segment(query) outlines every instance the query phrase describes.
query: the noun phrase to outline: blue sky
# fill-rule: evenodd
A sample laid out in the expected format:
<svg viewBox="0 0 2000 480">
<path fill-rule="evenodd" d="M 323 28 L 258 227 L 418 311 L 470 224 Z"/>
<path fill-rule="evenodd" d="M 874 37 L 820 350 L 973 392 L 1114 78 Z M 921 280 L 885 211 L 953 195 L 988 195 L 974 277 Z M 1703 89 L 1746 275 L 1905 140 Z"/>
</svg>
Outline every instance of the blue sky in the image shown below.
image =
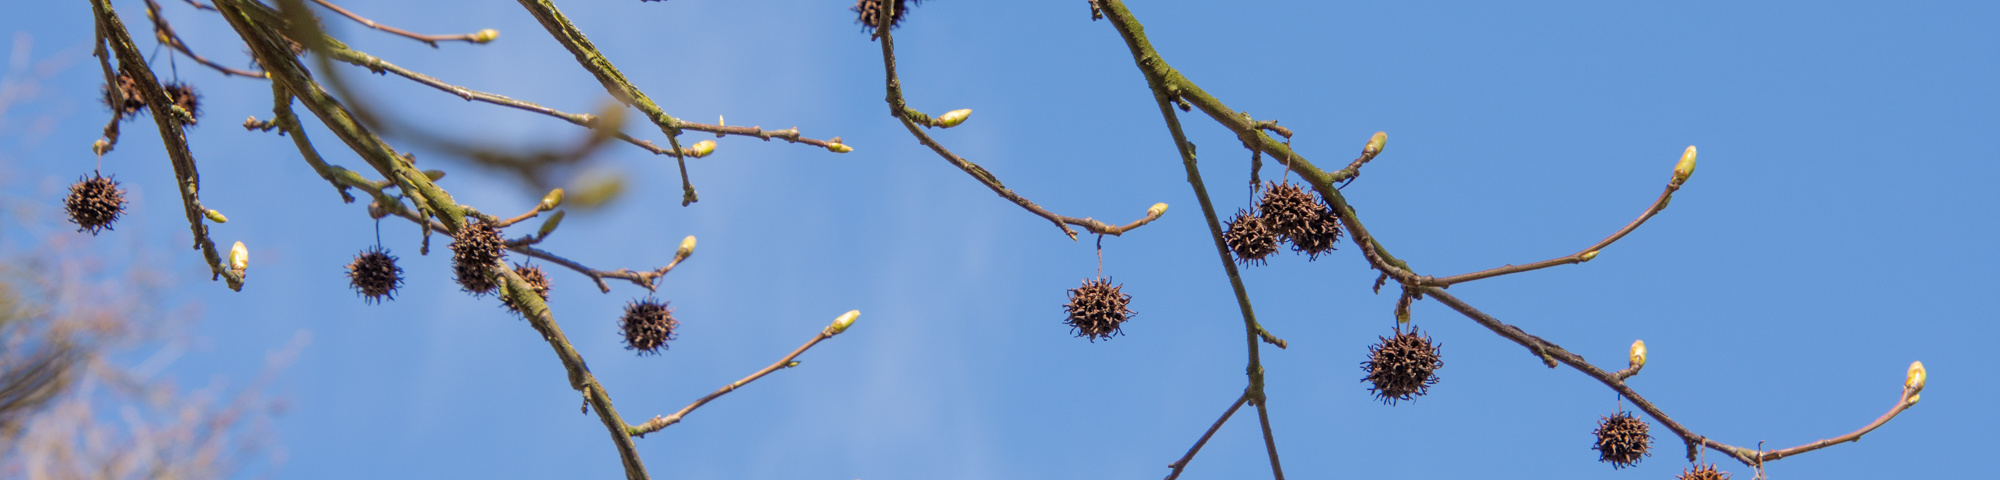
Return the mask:
<svg viewBox="0 0 2000 480">
<path fill-rule="evenodd" d="M 1687 427 L 1737 446 L 1787 447 L 1850 432 L 1894 404 L 1908 362 L 1921 359 L 1934 375 L 1923 402 L 1865 439 L 1771 464 L 1778 478 L 1957 477 L 1988 470 L 1975 460 L 1997 447 L 1986 399 L 2000 393 L 1989 348 L 2000 201 L 1989 181 L 1998 174 L 2000 9 L 1989 3 L 1737 2 L 1506 4 L 1162 1 L 1130 5 L 1167 61 L 1233 107 L 1294 129 L 1294 147 L 1325 167 L 1345 164 L 1375 130 L 1389 132 L 1388 148 L 1345 193 L 1374 234 L 1421 273 L 1446 275 L 1570 254 L 1622 226 L 1654 199 L 1683 147 L 1700 146 L 1701 167 L 1666 212 L 1589 263 L 1457 285 L 1453 295 L 1610 368 L 1635 338 L 1649 343 L 1652 363 L 1631 384 Z M 1103 269 L 1133 295 L 1138 316 L 1111 342 L 1073 339 L 1061 321 L 1064 291 L 1097 272 L 1096 250 L 999 198 L 920 146 L 884 111 L 880 54 L 840 2 L 674 0 L 666 3 L 570 1 L 560 5 L 614 63 L 672 115 L 843 137 L 853 154 L 731 137 L 687 167 L 703 201 L 681 208 L 672 160 L 614 144 L 593 165 L 627 179 L 628 195 L 601 211 L 572 213 L 547 247 L 596 268 L 647 268 L 668 262 L 683 235 L 700 237 L 698 252 L 660 283 L 684 327 L 665 355 L 639 358 L 622 349 L 614 322 L 624 303 L 647 293 L 627 283 L 601 295 L 576 273 L 553 271 L 555 315 L 630 422 L 667 413 L 778 358 L 850 308 L 864 312 L 854 329 L 802 355 L 803 366 L 762 379 L 637 442 L 655 478 L 1155 478 L 1185 450 L 1243 388 L 1244 345 L 1235 302 L 1150 93 L 1110 24 L 1090 21 L 1084 2 L 925 2 L 897 32 L 900 72 L 912 107 L 934 113 L 972 107 L 968 124 L 932 135 L 1053 212 L 1124 223 L 1158 201 L 1174 206 L 1159 222 L 1104 242 Z M 271 116 L 264 81 L 222 77 L 181 58 L 178 75 L 203 89 L 206 117 L 190 135 L 205 180 L 204 203 L 230 215 L 213 236 L 254 249 L 248 286 L 240 294 L 208 279 L 188 242 L 168 165 L 149 124 L 136 123 L 103 165 L 134 191 L 134 209 L 115 231 L 91 240 L 112 254 L 137 242 L 170 253 L 181 299 L 205 310 L 186 354 L 165 372 L 189 385 L 249 380 L 269 353 L 306 331 L 312 342 L 274 389 L 291 403 L 275 425 L 284 454 L 251 470 L 289 478 L 424 477 L 617 477 L 620 466 L 599 422 L 585 415 L 546 344 L 492 300 L 458 294 L 443 250 L 419 257 L 414 226 L 384 222 L 381 240 L 402 258 L 408 283 L 393 303 L 367 306 L 348 289 L 341 266 L 376 239 L 361 204 L 341 204 L 283 137 L 236 128 L 238 118 Z M 1444 345 L 1443 381 L 1419 401 L 1384 407 L 1358 381 L 1367 345 L 1390 331 L 1395 296 L 1368 293 L 1375 273 L 1347 245 L 1316 263 L 1288 253 L 1244 273 L 1259 319 L 1292 347 L 1263 349 L 1276 434 L 1289 477 L 1667 478 L 1684 468 L 1678 441 L 1656 424 L 1656 456 L 1615 472 L 1589 449 L 1596 420 L 1616 410 L 1613 392 L 1571 369 L 1548 370 L 1513 344 L 1431 301 L 1417 305 L 1415 321 Z M 341 4 L 382 23 L 431 34 L 499 29 L 494 44 L 426 46 L 328 17 L 327 24 L 357 49 L 464 86 L 582 113 L 607 99 L 601 88 L 516 4 L 453 6 L 358 0 Z M 0 26 L 36 58 L 70 59 L 32 102 L 5 113 L 0 187 L 58 209 L 62 186 L 95 163 L 86 150 L 104 122 L 84 2 L 18 5 Z M 477 103 L 350 67 L 350 77 L 401 117 L 496 146 L 560 145 L 584 133 L 563 121 Z M 1247 155 L 1224 128 L 1184 114 L 1218 209 L 1247 207 Z M 1254 416 L 1239 415 L 1212 440 L 1183 478 L 1255 478 L 1269 473 Z M 541 193 L 419 148 L 420 166 L 450 171 L 442 186 L 489 213 L 525 211 Z M 235 66 L 249 62 L 221 19 L 168 1 L 169 19 L 197 51 Z M 323 128 L 310 130 L 330 162 L 361 168 Z M 144 30 L 143 2 L 119 2 L 123 17 Z"/>
</svg>

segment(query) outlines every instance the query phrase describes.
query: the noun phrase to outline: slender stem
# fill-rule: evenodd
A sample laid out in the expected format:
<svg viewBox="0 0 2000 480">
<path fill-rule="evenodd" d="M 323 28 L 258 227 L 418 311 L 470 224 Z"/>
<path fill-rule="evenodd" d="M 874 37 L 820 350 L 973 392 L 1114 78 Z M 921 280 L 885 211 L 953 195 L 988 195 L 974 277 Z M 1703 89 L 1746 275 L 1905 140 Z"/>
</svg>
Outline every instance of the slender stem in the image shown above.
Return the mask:
<svg viewBox="0 0 2000 480">
<path fill-rule="evenodd" d="M 226 75 L 230 75 L 261 79 L 265 78 L 262 72 L 252 71 L 239 69 L 220 64 L 193 52 L 177 34 L 164 17 L 159 4 L 154 0 L 146 0 L 147 8 L 156 33 L 165 40 L 166 45 L 188 56 L 195 61 L 218 71 Z M 206 7 L 197 4 L 197 8 Z"/>
<path fill-rule="evenodd" d="M 1267 401 L 1259 401 L 1256 405 L 1264 440 L 1275 480 L 1284 480 L 1284 475 L 1281 468 L 1279 456 L 1274 438 L 1267 411 Z"/>
<path fill-rule="evenodd" d="M 642 424 L 626 428 L 626 433 L 631 436 L 640 437 L 660 430 L 679 422 L 688 414 L 713 400 L 738 389 L 770 373 L 797 365 L 794 359 L 818 343 L 836 335 L 832 328 L 828 327 L 789 354 L 768 366 L 743 378 L 724 386 L 684 407 L 673 414 L 665 416 L 656 416 Z"/>
<path fill-rule="evenodd" d="M 462 34 L 434 35 L 420 34 L 390 26 L 381 24 L 360 16 L 326 0 L 312 0 L 317 4 L 349 18 L 367 27 L 416 40 L 437 48 L 437 41 L 465 41 L 473 43 L 485 43 L 477 39 L 477 34 Z"/>
<path fill-rule="evenodd" d="M 1606 238 L 1578 252 L 1561 257 L 1522 265 L 1509 265 L 1482 271 L 1429 280 L 1421 283 L 1432 286 L 1448 286 L 1459 283 L 1510 274 L 1536 270 L 1553 266 L 1582 263 L 1591 259 L 1586 258 L 1617 241 L 1633 231 L 1667 207 L 1673 195 L 1682 184 L 1672 181 L 1661 194 L 1640 216 Z"/>
<path fill-rule="evenodd" d="M 1206 443 L 1249 399 L 1248 393 L 1239 396 L 1232 404 L 1180 459 L 1168 465 L 1172 470 L 1165 480 L 1174 480 L 1179 476 L 1187 465 Z"/>
<path fill-rule="evenodd" d="M 626 280 L 651 291 L 655 290 L 657 279 L 668 273 L 687 256 L 677 253 L 674 259 L 667 265 L 654 270 L 644 271 L 634 271 L 623 268 L 613 271 L 596 270 L 549 252 L 526 245 L 510 244 L 506 248 L 540 259 L 564 266 L 590 277 L 603 292 L 609 293 L 610 289 L 604 279 L 609 278 Z"/>
</svg>

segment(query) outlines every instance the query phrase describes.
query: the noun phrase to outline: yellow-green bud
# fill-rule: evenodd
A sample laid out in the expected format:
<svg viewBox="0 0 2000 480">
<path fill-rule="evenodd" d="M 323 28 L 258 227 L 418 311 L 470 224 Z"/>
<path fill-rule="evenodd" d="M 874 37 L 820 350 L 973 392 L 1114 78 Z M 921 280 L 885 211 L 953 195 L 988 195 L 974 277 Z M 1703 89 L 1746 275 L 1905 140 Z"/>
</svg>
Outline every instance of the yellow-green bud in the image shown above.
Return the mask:
<svg viewBox="0 0 2000 480">
<path fill-rule="evenodd" d="M 470 41 L 482 44 L 490 42 L 496 39 L 499 34 L 497 30 L 488 28 L 490 29 L 483 29 L 475 33 L 470 37 Z"/>
<path fill-rule="evenodd" d="M 716 147 L 716 143 L 711 140 L 703 140 L 687 147 L 684 151 L 684 155 L 696 158 L 702 158 L 712 154 Z"/>
<path fill-rule="evenodd" d="M 1587 262 L 1592 260 L 1598 256 L 1599 252 L 1600 251 L 1595 250 L 1584 253 L 1580 258 L 1581 262 Z"/>
<path fill-rule="evenodd" d="M 558 226 L 566 215 L 566 211 L 558 211 L 545 221 L 538 231 L 538 236 L 545 237 L 553 232 Z"/>
<path fill-rule="evenodd" d="M 1913 405 L 1920 401 L 1920 395 L 1916 395 L 1912 394 L 1908 400 L 1908 404 Z"/>
<path fill-rule="evenodd" d="M 1364 153 L 1370 155 L 1376 154 L 1382 151 L 1386 143 L 1386 132 L 1382 131 L 1377 131 L 1371 138 L 1364 148 Z"/>
<path fill-rule="evenodd" d="M 972 111 L 971 109 L 960 109 L 951 111 L 939 116 L 935 119 L 940 126 L 944 128 L 949 128 L 957 126 L 967 120 Z"/>
<path fill-rule="evenodd" d="M 229 267 L 233 270 L 241 272 L 247 269 L 248 252 L 245 244 L 241 241 L 236 241 L 231 249 L 228 257 Z"/>
<path fill-rule="evenodd" d="M 1911 403 L 1915 402 L 1915 394 L 1924 389 L 1927 376 L 1926 369 L 1920 361 L 1916 361 L 1911 364 L 1908 370 L 1905 386 L 1912 392 L 1912 398 Z"/>
<path fill-rule="evenodd" d="M 426 170 L 422 172 L 433 182 L 438 181 L 445 177 L 446 173 L 441 170 Z"/>
<path fill-rule="evenodd" d="M 205 216 L 211 221 L 218 223 L 227 223 L 228 219 L 219 211 L 212 209 L 207 209 L 205 212 Z"/>
<path fill-rule="evenodd" d="M 560 206 L 564 198 L 564 190 L 561 188 L 554 188 L 540 201 L 539 208 L 544 211 L 551 210 Z"/>
<path fill-rule="evenodd" d="M 680 244 L 676 254 L 677 257 L 685 257 L 691 255 L 696 246 L 696 236 L 690 235 L 683 239 L 683 240 Z"/>
<path fill-rule="evenodd" d="M 1158 217 L 1164 214 L 1168 208 L 1168 204 L 1164 203 L 1156 203 L 1148 209 L 1147 214 L 1150 217 Z"/>
<path fill-rule="evenodd" d="M 838 142 L 832 142 L 827 145 L 827 149 L 835 153 L 848 153 L 854 150 L 850 147 Z"/>
<path fill-rule="evenodd" d="M 1674 170 L 1674 181 L 1677 183 L 1686 181 L 1692 174 L 1696 168 L 1697 148 L 1691 145 L 1684 152 Z"/>
<path fill-rule="evenodd" d="M 842 333 L 852 325 L 860 313 L 858 310 L 851 310 L 836 318 L 826 329 L 830 335 L 836 335 Z"/>
<path fill-rule="evenodd" d="M 1643 367 L 1647 360 L 1647 350 L 1646 346 L 1642 340 L 1637 340 L 1631 345 L 1629 354 L 1630 368 L 1637 369 Z"/>
</svg>

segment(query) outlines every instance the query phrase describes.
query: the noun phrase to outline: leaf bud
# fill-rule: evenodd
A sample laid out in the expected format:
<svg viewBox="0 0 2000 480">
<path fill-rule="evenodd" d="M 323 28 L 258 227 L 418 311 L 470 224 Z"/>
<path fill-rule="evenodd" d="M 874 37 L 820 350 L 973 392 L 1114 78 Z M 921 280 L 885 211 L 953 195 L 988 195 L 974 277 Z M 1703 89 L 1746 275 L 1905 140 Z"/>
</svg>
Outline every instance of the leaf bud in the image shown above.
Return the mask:
<svg viewBox="0 0 2000 480">
<path fill-rule="evenodd" d="M 1373 135 L 1364 148 L 1364 154 L 1372 156 L 1381 152 L 1385 146 L 1386 142 L 1386 132 L 1382 131 L 1378 131 Z"/>
<path fill-rule="evenodd" d="M 561 188 L 555 188 L 548 193 L 541 201 L 539 205 L 540 209 L 545 211 L 553 209 L 560 206 L 564 197 L 564 190 Z"/>
<path fill-rule="evenodd" d="M 676 257 L 685 257 L 691 255 L 696 245 L 696 236 L 690 235 L 683 239 L 676 253 Z"/>
<path fill-rule="evenodd" d="M 248 253 L 247 248 L 242 241 L 236 241 L 232 247 L 229 254 L 228 260 L 230 269 L 241 272 L 247 269 L 247 265 Z"/>
<path fill-rule="evenodd" d="M 854 150 L 850 147 L 838 142 L 831 142 L 825 147 L 830 151 L 837 153 L 848 153 Z"/>
<path fill-rule="evenodd" d="M 474 43 L 478 43 L 482 44 L 490 42 L 496 39 L 499 34 L 497 30 L 489 28 L 487 29 L 483 29 L 473 34 L 469 40 Z"/>
<path fill-rule="evenodd" d="M 565 216 L 567 211 L 557 211 L 551 217 L 544 221 L 538 232 L 538 237 L 545 237 L 552 233 L 559 225 Z"/>
<path fill-rule="evenodd" d="M 1643 340 L 1637 340 L 1631 345 L 1629 354 L 1630 368 L 1636 369 L 1641 368 L 1646 364 L 1647 358 L 1647 349 Z"/>
<path fill-rule="evenodd" d="M 1580 258 L 1580 262 L 1588 262 L 1592 260 L 1598 256 L 1599 251 L 1593 250 L 1583 254 Z"/>
<path fill-rule="evenodd" d="M 958 126 L 967 120 L 972 111 L 971 109 L 952 110 L 935 118 L 940 127 L 947 128 Z"/>
<path fill-rule="evenodd" d="M 427 178 L 434 182 L 438 181 L 445 177 L 446 173 L 441 170 L 425 170 L 423 172 Z"/>
<path fill-rule="evenodd" d="M 683 150 L 683 155 L 696 158 L 702 158 L 712 154 L 716 147 L 716 143 L 711 140 L 704 140 L 691 145 Z"/>
<path fill-rule="evenodd" d="M 858 310 L 852 310 L 837 317 L 826 329 L 829 336 L 836 335 L 842 333 L 852 325 L 860 313 Z"/>
<path fill-rule="evenodd" d="M 211 209 L 206 209 L 205 214 L 206 218 L 216 223 L 227 223 L 228 221 L 227 217 L 217 210 Z"/>
<path fill-rule="evenodd" d="M 1156 203 L 1148 209 L 1147 214 L 1150 217 L 1158 217 L 1164 214 L 1168 208 L 1168 204 L 1164 203 Z"/>
<path fill-rule="evenodd" d="M 1927 375 L 1926 370 L 1921 361 L 1915 361 L 1910 366 L 1907 374 L 1905 386 L 1912 394 L 1912 399 L 1911 403 L 1915 403 L 1915 394 L 1923 390 L 1925 386 Z"/>
<path fill-rule="evenodd" d="M 1673 182 L 1678 183 L 1685 182 L 1692 174 L 1696 168 L 1697 148 L 1691 145 L 1684 152 L 1674 170 Z"/>
</svg>

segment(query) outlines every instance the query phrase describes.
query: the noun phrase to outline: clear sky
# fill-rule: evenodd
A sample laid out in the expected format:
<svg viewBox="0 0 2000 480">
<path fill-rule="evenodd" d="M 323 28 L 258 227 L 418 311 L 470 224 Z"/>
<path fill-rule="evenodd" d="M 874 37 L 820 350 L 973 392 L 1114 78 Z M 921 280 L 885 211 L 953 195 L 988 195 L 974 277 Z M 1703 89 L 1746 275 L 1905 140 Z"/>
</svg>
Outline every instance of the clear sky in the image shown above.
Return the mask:
<svg viewBox="0 0 2000 480">
<path fill-rule="evenodd" d="M 1422 274 L 1447 275 L 1570 254 L 1622 226 L 1655 198 L 1684 146 L 1700 146 L 1700 169 L 1663 214 L 1589 263 L 1457 285 L 1454 296 L 1612 369 L 1634 338 L 1648 342 L 1652 361 L 1631 385 L 1692 430 L 1737 446 L 1783 448 L 1853 431 L 1894 404 L 1909 361 L 1923 360 L 1933 377 L 1921 403 L 1865 439 L 1771 464 L 1777 478 L 1949 478 L 1983 473 L 1996 442 L 1993 291 L 2000 177 L 2000 8 L 1989 2 L 1677 2 L 1662 6 L 1594 2 L 1131 2 L 1166 61 L 1235 108 L 1294 129 L 1293 147 L 1325 167 L 1345 164 L 1375 130 L 1388 131 L 1388 148 L 1345 193 L 1375 235 Z M 1159 222 L 1103 242 L 1103 270 L 1132 294 L 1137 317 L 1111 342 L 1072 338 L 1062 321 L 1065 291 L 1097 271 L 1096 250 L 992 194 L 913 140 L 884 108 L 881 57 L 841 1 L 566 2 L 559 5 L 633 81 L 674 116 L 842 137 L 854 154 L 733 137 L 687 168 L 703 200 L 681 208 L 673 160 L 615 144 L 593 162 L 627 180 L 628 194 L 602 211 L 572 213 L 547 248 L 597 268 L 650 268 L 668 262 L 683 235 L 701 239 L 696 254 L 660 283 L 684 326 L 665 354 L 640 358 L 623 349 L 614 323 L 623 304 L 647 293 L 627 283 L 601 295 L 575 272 L 553 271 L 555 315 L 630 422 L 668 413 L 779 358 L 847 309 L 864 312 L 852 330 L 802 355 L 803 366 L 762 379 L 637 442 L 655 478 L 887 479 L 1158 478 L 1243 389 L 1242 322 L 1200 212 L 1147 87 L 1111 24 L 1091 21 L 1084 1 L 931 1 L 914 10 L 897 34 L 902 81 L 915 109 L 976 111 L 964 126 L 931 134 L 1055 213 L 1124 223 L 1159 201 L 1173 206 Z M 248 381 L 269 353 L 307 331 L 312 343 L 273 388 L 291 407 L 274 425 L 283 453 L 248 470 L 283 478 L 617 478 L 620 467 L 601 423 L 584 414 L 548 346 L 493 299 L 458 294 L 440 236 L 426 258 L 408 222 L 383 222 L 381 241 L 403 259 L 407 284 L 394 302 L 368 306 L 348 289 L 342 266 L 376 237 L 362 204 L 342 204 L 283 137 L 237 128 L 240 118 L 271 116 L 265 81 L 224 77 L 180 58 L 177 73 L 203 90 L 205 118 L 190 135 L 205 180 L 204 203 L 230 216 L 212 235 L 253 248 L 249 284 L 240 294 L 211 281 L 194 252 L 150 118 L 134 124 L 104 165 L 133 191 L 134 207 L 115 231 L 90 240 L 110 252 L 139 241 L 169 254 L 180 298 L 205 311 L 186 353 L 165 372 L 189 386 Z M 1550 370 L 1515 345 L 1430 300 L 1416 306 L 1415 321 L 1443 344 L 1442 382 L 1417 401 L 1385 407 L 1359 383 L 1367 345 L 1390 332 L 1395 295 L 1368 292 L 1375 275 L 1347 243 L 1329 259 L 1283 254 L 1244 276 L 1261 321 L 1291 347 L 1262 349 L 1277 441 L 1291 478 L 1668 478 L 1687 466 L 1677 439 L 1655 424 L 1655 456 L 1616 472 L 1590 449 L 1595 422 L 1617 408 L 1612 391 L 1570 368 Z M 328 15 L 327 24 L 356 48 L 460 85 L 586 113 L 608 96 L 518 5 L 349 0 L 340 4 L 382 23 L 426 33 L 502 32 L 493 44 L 424 46 Z M 0 26 L 32 59 L 69 59 L 33 102 L 4 113 L 0 187 L 59 210 L 63 186 L 95 164 L 87 149 L 103 124 L 86 2 L 21 2 Z M 458 99 L 404 80 L 344 71 L 397 116 L 498 147 L 567 144 L 584 132 L 560 120 Z M 1218 209 L 1248 207 L 1248 156 L 1228 131 L 1197 115 L 1183 115 Z M 1269 473 L 1254 416 L 1238 415 L 1194 461 L 1183 478 L 1257 478 Z M 455 198 L 492 213 L 524 211 L 541 197 L 504 177 L 416 148 L 422 168 L 443 168 Z M 223 20 L 179 2 L 163 2 L 176 27 L 197 52 L 235 66 L 249 62 Z M 330 162 L 366 171 L 324 128 L 310 131 Z M 120 11 L 145 46 L 143 2 L 119 1 Z"/>
</svg>

